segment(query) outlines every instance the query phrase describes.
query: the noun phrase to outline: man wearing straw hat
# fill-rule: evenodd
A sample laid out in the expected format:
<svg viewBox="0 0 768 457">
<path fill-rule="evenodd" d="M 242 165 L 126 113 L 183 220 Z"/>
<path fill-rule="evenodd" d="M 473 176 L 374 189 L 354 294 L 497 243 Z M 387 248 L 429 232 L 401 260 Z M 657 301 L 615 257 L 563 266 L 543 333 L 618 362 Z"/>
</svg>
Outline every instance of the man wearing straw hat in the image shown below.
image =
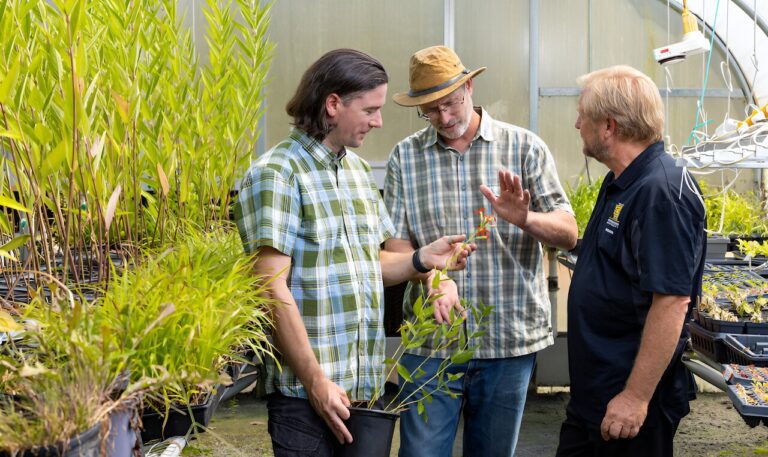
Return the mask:
<svg viewBox="0 0 768 457">
<path fill-rule="evenodd" d="M 541 243 L 570 250 L 576 243 L 577 231 L 572 209 L 558 180 L 553 159 L 543 141 L 531 132 L 493 119 L 485 109 L 473 106 L 473 78 L 487 68 L 468 71 L 453 50 L 438 45 L 416 52 L 410 59 L 410 90 L 392 97 L 399 105 L 418 108 L 415 113 L 429 125 L 395 145 L 389 160 L 385 185 L 385 200 L 394 224 L 394 235 L 385 244 L 387 250 L 408 252 L 451 232 L 472 233 L 478 221 L 475 211 L 482 210 L 484 216 L 495 212 L 499 219 L 495 228 L 481 241 L 463 273 L 450 272 L 453 281 L 443 281 L 442 288 L 456 290 L 471 303 L 494 305 L 487 332 L 476 342 L 479 346 L 472 360 L 451 367 L 449 371 L 466 375 L 449 383 L 453 395 L 433 393 L 431 402 L 425 402 L 427 421 L 422 420 L 415 408 L 401 413 L 401 457 L 450 456 L 461 411 L 464 415 L 463 456 L 513 456 L 536 352 L 554 343 Z M 419 366 L 427 372 L 425 379 L 436 372 L 444 354 L 425 361 L 430 349 L 426 346 L 406 353 L 402 361 L 410 371 Z M 410 283 L 405 293 L 404 312 L 409 317 L 419 285 Z M 476 325 L 470 312 L 466 322 L 469 327 Z M 407 385 L 402 395 L 412 394 Z"/>
</svg>

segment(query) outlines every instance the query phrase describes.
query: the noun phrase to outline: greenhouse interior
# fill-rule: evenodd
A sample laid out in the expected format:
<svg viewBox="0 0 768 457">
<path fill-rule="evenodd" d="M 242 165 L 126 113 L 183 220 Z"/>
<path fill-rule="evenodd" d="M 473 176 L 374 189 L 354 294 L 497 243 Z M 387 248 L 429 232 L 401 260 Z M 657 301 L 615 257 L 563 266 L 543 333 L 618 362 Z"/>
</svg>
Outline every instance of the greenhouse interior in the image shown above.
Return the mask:
<svg viewBox="0 0 768 457">
<path fill-rule="evenodd" d="M 748 456 L 768 454 L 768 0 L 0 0 L 0 457 L 29 456 L 426 456 Z"/>
</svg>

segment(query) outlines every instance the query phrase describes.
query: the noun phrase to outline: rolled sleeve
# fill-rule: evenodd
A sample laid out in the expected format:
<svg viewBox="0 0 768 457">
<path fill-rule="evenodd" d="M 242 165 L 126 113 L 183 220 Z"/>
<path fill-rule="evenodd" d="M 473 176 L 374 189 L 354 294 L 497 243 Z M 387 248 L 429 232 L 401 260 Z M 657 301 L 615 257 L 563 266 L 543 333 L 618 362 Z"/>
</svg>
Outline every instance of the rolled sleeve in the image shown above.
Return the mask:
<svg viewBox="0 0 768 457">
<path fill-rule="evenodd" d="M 288 179 L 272 168 L 266 167 L 254 167 L 247 173 L 240 191 L 236 207 L 236 221 L 245 252 L 251 253 L 264 246 L 269 246 L 288 256 L 292 256 L 300 223 L 299 214 L 301 208 L 298 190 L 291 185 Z"/>
<path fill-rule="evenodd" d="M 406 210 L 402 192 L 402 179 L 399 161 L 399 149 L 396 145 L 391 154 L 388 163 L 384 186 L 384 198 L 385 208 L 389 208 L 389 225 L 392 233 L 387 238 L 393 237 L 397 239 L 410 239 L 410 232 L 407 221 Z M 383 214 L 387 214 L 386 210 Z"/>
<path fill-rule="evenodd" d="M 537 138 L 532 143 L 525 160 L 525 168 L 528 188 L 531 194 L 531 208 L 535 211 L 547 213 L 556 210 L 561 210 L 573 215 L 573 211 L 559 180 L 555 164 L 550 152 L 544 142 Z"/>
</svg>

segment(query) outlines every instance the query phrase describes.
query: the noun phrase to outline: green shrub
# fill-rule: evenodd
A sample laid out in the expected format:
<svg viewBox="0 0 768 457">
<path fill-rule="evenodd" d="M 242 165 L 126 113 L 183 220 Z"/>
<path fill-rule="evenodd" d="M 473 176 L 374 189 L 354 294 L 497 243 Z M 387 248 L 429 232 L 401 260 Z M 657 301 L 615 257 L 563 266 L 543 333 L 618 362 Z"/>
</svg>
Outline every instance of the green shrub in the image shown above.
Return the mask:
<svg viewBox="0 0 768 457">
<path fill-rule="evenodd" d="M 582 237 L 587 226 L 596 202 L 603 181 L 603 177 L 599 178 L 591 184 L 584 182 L 583 177 L 580 176 L 577 186 L 573 188 L 568 184 L 566 184 L 566 193 L 569 200 L 574 211 L 578 229 L 578 237 Z"/>
<path fill-rule="evenodd" d="M 710 187 L 704 181 L 699 181 L 703 196 L 707 213 L 707 229 L 725 235 L 732 235 L 763 236 L 768 235 L 768 219 L 761 208 L 759 199 L 753 192 L 741 193 L 729 190 L 724 195 L 718 189 Z M 725 207 L 723 212 L 723 204 Z"/>
</svg>

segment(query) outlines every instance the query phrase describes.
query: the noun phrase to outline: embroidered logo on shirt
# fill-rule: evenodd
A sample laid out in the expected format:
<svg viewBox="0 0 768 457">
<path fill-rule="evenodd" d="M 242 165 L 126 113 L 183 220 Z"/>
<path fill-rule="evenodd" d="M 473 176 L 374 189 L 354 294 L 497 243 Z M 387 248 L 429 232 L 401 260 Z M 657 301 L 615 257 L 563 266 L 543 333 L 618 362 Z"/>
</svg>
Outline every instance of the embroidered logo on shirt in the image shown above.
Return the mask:
<svg viewBox="0 0 768 457">
<path fill-rule="evenodd" d="M 622 210 L 625 205 L 621 203 L 617 203 L 613 211 L 612 215 L 607 221 L 608 225 L 614 228 L 618 228 L 620 223 L 619 217 Z M 606 232 L 613 234 L 613 231 L 606 227 Z"/>
</svg>

